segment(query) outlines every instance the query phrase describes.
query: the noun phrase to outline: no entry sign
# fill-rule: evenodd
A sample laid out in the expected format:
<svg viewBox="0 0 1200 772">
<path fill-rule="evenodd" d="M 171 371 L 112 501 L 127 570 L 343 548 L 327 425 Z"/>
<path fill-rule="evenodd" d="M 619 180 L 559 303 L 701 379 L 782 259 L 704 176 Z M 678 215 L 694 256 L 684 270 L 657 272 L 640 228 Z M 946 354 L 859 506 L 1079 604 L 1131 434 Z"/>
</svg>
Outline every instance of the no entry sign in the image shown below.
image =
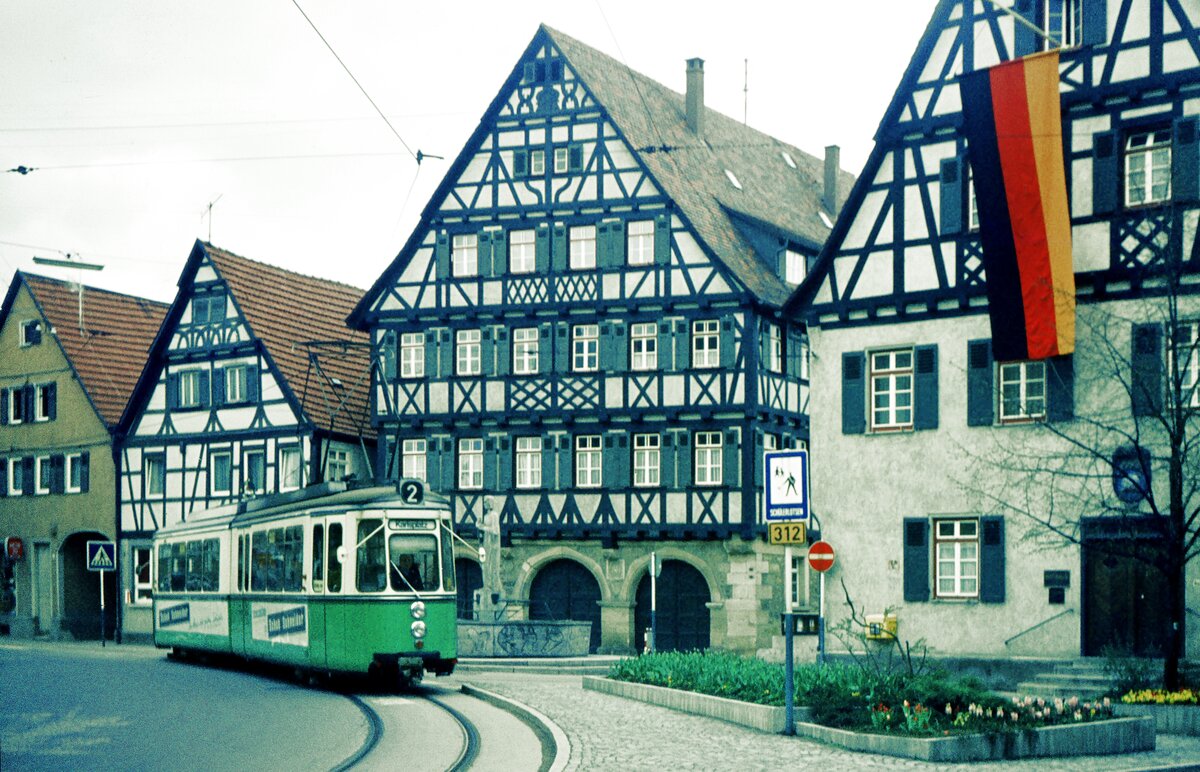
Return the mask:
<svg viewBox="0 0 1200 772">
<path fill-rule="evenodd" d="M 824 541 L 818 541 L 810 545 L 807 558 L 810 566 L 814 571 L 822 573 L 826 572 L 834 565 L 835 559 L 835 555 L 833 547 L 828 543 Z"/>
</svg>

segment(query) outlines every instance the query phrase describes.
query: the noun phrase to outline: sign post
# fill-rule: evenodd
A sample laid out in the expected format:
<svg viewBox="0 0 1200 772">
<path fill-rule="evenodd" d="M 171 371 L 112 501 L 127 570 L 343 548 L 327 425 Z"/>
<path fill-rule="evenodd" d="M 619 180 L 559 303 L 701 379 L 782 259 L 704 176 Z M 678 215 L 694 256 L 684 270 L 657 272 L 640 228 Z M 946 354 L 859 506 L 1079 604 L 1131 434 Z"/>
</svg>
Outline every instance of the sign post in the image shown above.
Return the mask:
<svg viewBox="0 0 1200 772">
<path fill-rule="evenodd" d="M 823 665 L 825 661 L 825 617 L 824 613 L 825 601 L 825 574 L 833 565 L 835 561 L 835 554 L 831 545 L 824 541 L 818 541 L 809 547 L 808 562 L 811 568 L 820 574 L 819 598 L 818 637 L 818 664 Z"/>
<path fill-rule="evenodd" d="M 784 562 L 785 600 L 783 615 L 785 646 L 785 726 L 782 734 L 790 736 L 795 734 L 794 701 L 794 561 L 792 544 L 805 542 L 809 513 L 808 476 L 808 450 L 790 451 L 770 451 L 765 454 L 764 519 L 767 522 L 770 544 L 785 544 Z"/>
<path fill-rule="evenodd" d="M 102 647 L 105 647 L 106 627 L 105 586 L 105 573 L 116 569 L 116 556 L 115 543 L 111 541 L 95 541 L 91 540 L 86 543 L 86 564 L 87 570 L 100 572 L 100 636 Z"/>
</svg>

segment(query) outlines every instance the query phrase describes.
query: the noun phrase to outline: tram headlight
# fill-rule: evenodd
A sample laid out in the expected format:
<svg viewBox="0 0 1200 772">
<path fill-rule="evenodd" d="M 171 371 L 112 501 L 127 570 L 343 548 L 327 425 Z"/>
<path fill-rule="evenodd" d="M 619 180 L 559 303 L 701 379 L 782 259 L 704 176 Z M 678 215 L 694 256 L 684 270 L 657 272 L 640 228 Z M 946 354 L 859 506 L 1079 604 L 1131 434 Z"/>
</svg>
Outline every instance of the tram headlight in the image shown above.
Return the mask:
<svg viewBox="0 0 1200 772">
<path fill-rule="evenodd" d="M 426 614 L 426 607 L 424 602 L 418 600 L 412 603 L 410 607 L 410 611 L 413 619 L 419 620 L 424 618 Z"/>
<path fill-rule="evenodd" d="M 414 639 L 423 639 L 426 634 L 426 623 L 422 621 L 414 621 L 411 626 L 411 633 Z"/>
</svg>

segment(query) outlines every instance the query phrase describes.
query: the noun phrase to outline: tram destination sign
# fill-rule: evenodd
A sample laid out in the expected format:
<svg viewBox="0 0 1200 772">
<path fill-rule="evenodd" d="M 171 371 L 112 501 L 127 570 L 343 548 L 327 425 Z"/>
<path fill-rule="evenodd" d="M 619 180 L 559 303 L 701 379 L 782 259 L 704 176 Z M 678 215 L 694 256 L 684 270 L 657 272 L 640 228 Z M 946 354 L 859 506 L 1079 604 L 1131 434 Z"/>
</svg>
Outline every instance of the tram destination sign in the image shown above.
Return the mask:
<svg viewBox="0 0 1200 772">
<path fill-rule="evenodd" d="M 764 515 L 767 522 L 789 521 L 807 523 L 810 514 L 809 497 L 809 462 L 807 449 L 786 451 L 768 451 L 765 455 L 766 476 L 764 502 Z"/>
</svg>

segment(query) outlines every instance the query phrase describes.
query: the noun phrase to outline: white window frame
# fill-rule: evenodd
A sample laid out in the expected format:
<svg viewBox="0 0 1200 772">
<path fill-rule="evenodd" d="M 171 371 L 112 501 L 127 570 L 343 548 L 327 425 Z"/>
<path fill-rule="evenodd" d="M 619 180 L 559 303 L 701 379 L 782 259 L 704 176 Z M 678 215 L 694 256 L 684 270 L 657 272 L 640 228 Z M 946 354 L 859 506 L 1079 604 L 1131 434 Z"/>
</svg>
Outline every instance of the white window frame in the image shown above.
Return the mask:
<svg viewBox="0 0 1200 772">
<path fill-rule="evenodd" d="M 210 493 L 215 496 L 220 495 L 232 495 L 234 488 L 234 479 L 232 459 L 232 452 L 227 450 L 210 451 L 209 464 L 209 481 Z M 217 487 L 218 476 L 217 471 L 222 459 L 225 466 L 227 481 L 227 487 L 221 488 Z"/>
<path fill-rule="evenodd" d="M 871 432 L 902 431 L 912 429 L 914 425 L 915 373 L 915 353 L 912 347 L 868 352 L 869 378 L 869 406 Z"/>
<path fill-rule="evenodd" d="M 327 451 L 326 466 L 326 480 L 331 481 L 339 481 L 353 473 L 351 454 L 348 450 L 332 448 Z"/>
<path fill-rule="evenodd" d="M 805 254 L 789 249 L 785 249 L 784 262 L 784 280 L 788 283 L 794 285 L 798 285 L 802 283 L 807 276 L 807 260 Z"/>
<path fill-rule="evenodd" d="M 50 456 L 36 456 L 34 467 L 34 491 L 35 495 L 48 495 L 51 491 L 53 480 L 53 472 Z M 43 484 L 43 474 L 47 478 Z"/>
<path fill-rule="evenodd" d="M 515 444 L 515 488 L 520 489 L 534 489 L 542 487 L 542 463 L 543 441 L 541 437 L 533 436 L 516 437 Z"/>
<path fill-rule="evenodd" d="M 459 376 L 479 376 L 482 371 L 481 346 L 481 330 L 477 329 L 470 330 L 456 330 L 455 335 L 455 374 Z"/>
<path fill-rule="evenodd" d="M 980 228 L 978 202 L 974 181 L 973 168 L 967 163 L 968 208 L 968 232 L 978 232 Z"/>
<path fill-rule="evenodd" d="M 571 335 L 572 347 L 571 372 L 595 372 L 599 370 L 599 324 L 581 324 L 573 326 Z"/>
<path fill-rule="evenodd" d="M 67 493 L 78 493 L 82 492 L 82 453 L 65 454 L 64 461 L 64 491 Z M 72 480 L 78 474 L 79 479 L 77 483 Z"/>
<path fill-rule="evenodd" d="M 483 488 L 483 438 L 461 438 L 458 442 L 458 487 L 462 490 L 478 490 Z"/>
<path fill-rule="evenodd" d="M 24 495 L 24 475 L 23 458 L 19 457 L 10 458 L 5 461 L 5 473 L 7 476 L 7 488 L 9 497 L 20 496 Z M 20 481 L 16 478 L 20 474 Z"/>
<path fill-rule="evenodd" d="M 1056 47 L 1049 39 L 1042 39 L 1044 50 L 1051 50 L 1057 47 L 1065 49 L 1076 47 L 1082 43 L 1082 0 L 1042 0 L 1040 9 L 1041 13 L 1042 26 L 1048 36 L 1058 43 Z M 1057 20 L 1051 16 L 1057 12 Z"/>
<path fill-rule="evenodd" d="M 153 581 L 153 564 L 152 560 L 153 552 L 151 545 L 144 546 L 132 546 L 131 551 L 131 574 L 130 581 L 132 589 L 131 601 L 133 605 L 148 605 L 152 603 L 154 586 Z M 139 579 L 139 566 L 145 566 L 147 570 L 145 582 Z"/>
<path fill-rule="evenodd" d="M 423 378 L 425 374 L 425 332 L 410 332 L 400 334 L 400 378 L 409 379 Z"/>
<path fill-rule="evenodd" d="M 411 438 L 401 440 L 401 477 L 427 481 L 427 441 L 422 438 Z"/>
<path fill-rule="evenodd" d="M 626 242 L 627 264 L 631 266 L 638 266 L 653 265 L 655 256 L 654 252 L 655 222 L 651 220 L 636 220 L 628 222 L 626 234 Z"/>
<path fill-rule="evenodd" d="M 1045 419 L 1047 412 L 1048 393 L 1047 370 L 1045 360 L 998 363 L 997 368 L 999 413 L 1000 423 L 1027 423 Z M 1016 401 L 1008 398 L 1011 393 Z"/>
<path fill-rule="evenodd" d="M 577 488 L 599 488 L 602 484 L 603 441 L 601 435 L 577 435 L 575 439 L 575 482 Z"/>
<path fill-rule="evenodd" d="M 541 149 L 529 150 L 529 173 L 531 176 L 538 175 L 544 175 L 545 171 L 545 151 Z"/>
<path fill-rule="evenodd" d="M 1128 135 L 1125 142 L 1124 165 L 1124 198 L 1126 207 L 1149 206 L 1171 201 L 1172 136 L 1170 127 L 1139 131 Z M 1135 197 L 1134 179 L 1142 179 L 1141 194 Z M 1155 186 L 1163 184 L 1162 177 L 1165 177 L 1165 184 L 1159 195 L 1155 195 Z"/>
<path fill-rule="evenodd" d="M 19 347 L 29 347 L 37 344 L 31 338 L 30 332 L 34 330 L 41 331 L 42 327 L 41 321 L 37 319 L 23 320 L 20 324 L 20 338 Z"/>
<path fill-rule="evenodd" d="M 142 464 L 143 476 L 143 489 L 146 497 L 165 497 L 166 479 L 166 459 L 165 454 L 144 455 Z M 155 467 L 158 471 L 157 480 L 152 472 Z"/>
<path fill-rule="evenodd" d="M 46 422 L 50 420 L 49 402 L 50 384 L 38 384 L 34 386 L 33 422 Z"/>
<path fill-rule="evenodd" d="M 539 329 L 532 328 L 514 328 L 512 335 L 512 371 L 514 375 L 534 375 L 539 373 Z"/>
<path fill-rule="evenodd" d="M 696 369 L 707 369 L 719 367 L 720 362 L 720 320 L 697 320 L 692 323 L 692 367 Z"/>
<path fill-rule="evenodd" d="M 230 366 L 225 368 L 225 401 L 230 404 L 248 402 L 249 366 L 243 364 Z"/>
<path fill-rule="evenodd" d="M 280 492 L 295 490 L 303 487 L 303 479 L 300 447 L 296 444 L 278 447 L 278 466 L 276 473 L 278 488 Z M 294 464 L 290 466 L 290 462 Z"/>
<path fill-rule="evenodd" d="M 461 278 L 475 277 L 479 275 L 478 253 L 478 235 L 473 233 L 466 234 L 456 234 L 452 236 L 451 261 L 452 276 Z"/>
<path fill-rule="evenodd" d="M 694 474 L 693 478 L 697 486 L 718 486 L 722 484 L 723 460 L 723 434 L 719 431 L 704 431 L 694 433 Z"/>
<path fill-rule="evenodd" d="M 179 396 L 178 407 L 183 409 L 200 407 L 200 370 L 194 368 L 179 371 Z"/>
<path fill-rule="evenodd" d="M 1168 374 L 1177 369 L 1183 406 L 1192 408 L 1200 407 L 1200 319 L 1178 322 L 1175 333 L 1171 338 L 1168 347 Z"/>
<path fill-rule="evenodd" d="M 630 370 L 641 372 L 658 370 L 657 344 L 658 340 L 657 322 L 643 322 L 630 325 Z"/>
<path fill-rule="evenodd" d="M 536 269 L 536 231 L 531 229 L 509 231 L 509 241 L 508 268 L 510 273 L 517 274 L 534 273 Z"/>
<path fill-rule="evenodd" d="M 268 485 L 268 478 L 265 449 L 260 448 L 243 450 L 242 459 L 242 487 L 243 493 L 255 495 L 265 493 Z M 259 458 L 262 466 L 262 476 L 261 485 L 254 486 L 251 472 L 252 465 L 251 458 Z"/>
<path fill-rule="evenodd" d="M 980 557 L 980 521 L 976 518 L 938 519 L 933 521 L 934 549 L 934 579 L 935 597 L 958 599 L 979 597 Z"/>
<path fill-rule="evenodd" d="M 569 230 L 569 266 L 571 270 L 587 270 L 596 268 L 597 254 L 596 225 L 582 225 L 580 226 L 571 226 Z"/>
<path fill-rule="evenodd" d="M 783 363 L 784 357 L 782 328 L 780 324 L 768 321 L 765 325 L 766 349 L 766 368 L 768 372 L 778 374 L 783 373 Z"/>
<path fill-rule="evenodd" d="M 25 402 L 24 397 L 25 391 L 24 387 L 15 387 L 8 390 L 8 421 L 10 425 L 19 425 L 30 421 L 31 417 L 25 415 Z"/>
<path fill-rule="evenodd" d="M 570 159 L 570 149 L 567 145 L 553 148 L 553 168 L 555 174 L 564 174 L 569 171 Z"/>
<path fill-rule="evenodd" d="M 655 433 L 633 434 L 632 450 L 633 454 L 633 487 L 658 487 L 661 483 L 661 436 Z"/>
</svg>

